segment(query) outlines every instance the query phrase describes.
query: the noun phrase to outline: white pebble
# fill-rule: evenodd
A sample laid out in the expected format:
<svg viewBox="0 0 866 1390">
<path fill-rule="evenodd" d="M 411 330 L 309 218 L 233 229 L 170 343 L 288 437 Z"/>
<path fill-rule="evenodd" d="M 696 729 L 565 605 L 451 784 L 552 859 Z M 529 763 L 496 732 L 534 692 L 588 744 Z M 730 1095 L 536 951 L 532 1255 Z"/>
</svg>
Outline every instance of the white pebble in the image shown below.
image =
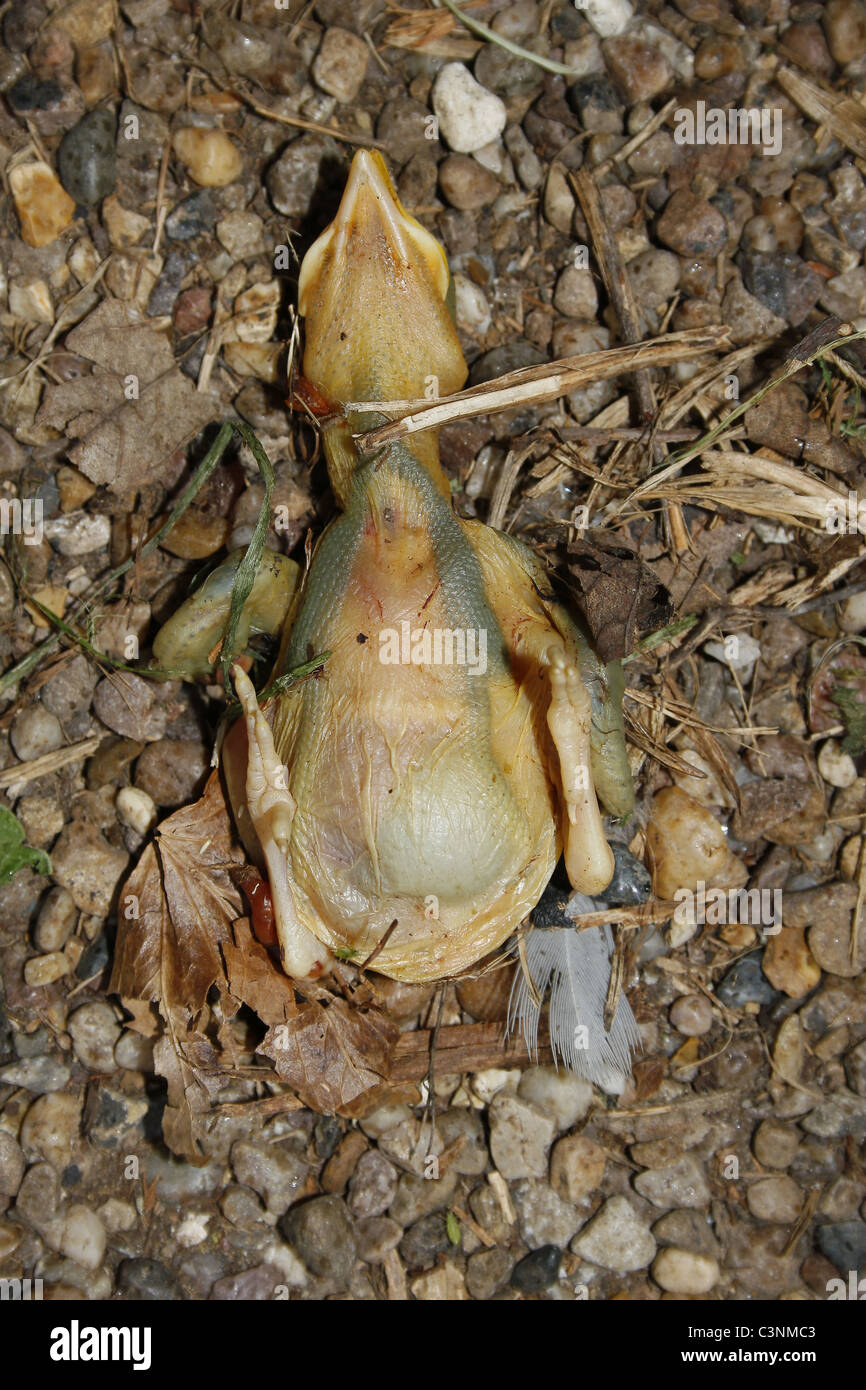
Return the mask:
<svg viewBox="0 0 866 1390">
<path fill-rule="evenodd" d="M 842 788 L 850 787 L 857 779 L 857 770 L 853 759 L 850 754 L 843 749 L 836 739 L 828 739 L 821 748 L 817 758 L 818 771 L 825 782 L 833 787 Z"/>
<path fill-rule="evenodd" d="M 199 1245 L 207 1238 L 208 1232 L 207 1228 L 210 1217 L 207 1213 L 192 1212 L 185 1217 L 176 1231 L 175 1239 L 180 1246 L 188 1248 Z"/>
<path fill-rule="evenodd" d="M 99 1209 L 99 1215 L 108 1230 L 114 1232 L 132 1230 L 138 1222 L 138 1213 L 131 1203 L 112 1197 L 107 1199 Z"/>
<path fill-rule="evenodd" d="M 81 1006 L 69 1017 L 67 1027 L 72 1038 L 75 1054 L 82 1063 L 93 1071 L 109 1073 L 115 1071 L 114 1049 L 121 1032 L 113 1011 L 107 1003 L 95 1001 Z"/>
<path fill-rule="evenodd" d="M 716 1260 L 708 1256 L 671 1246 L 662 1249 L 653 1262 L 651 1271 L 654 1279 L 666 1292 L 697 1295 L 709 1292 L 718 1281 L 720 1272 Z"/>
<path fill-rule="evenodd" d="M 111 538 L 111 522 L 109 517 L 103 514 L 91 515 L 82 511 L 77 511 L 45 521 L 43 531 L 54 549 L 63 555 L 71 557 L 93 553 L 107 547 Z"/>
<path fill-rule="evenodd" d="M 65 1223 L 61 1244 L 61 1252 L 69 1258 L 88 1269 L 97 1269 L 101 1263 L 105 1252 L 106 1240 L 105 1227 L 97 1214 L 82 1204 L 77 1203 L 70 1206 Z"/>
<path fill-rule="evenodd" d="M 122 1034 L 114 1049 L 114 1058 L 118 1066 L 130 1071 L 141 1072 L 152 1072 L 154 1068 L 153 1056 L 154 1046 L 153 1040 L 127 1029 Z"/>
<path fill-rule="evenodd" d="M 16 756 L 25 762 L 57 750 L 63 744 L 63 734 L 59 719 L 40 704 L 36 703 L 25 708 L 16 715 L 10 730 L 10 740 Z"/>
<path fill-rule="evenodd" d="M 488 301 L 484 290 L 467 276 L 459 273 L 454 275 L 455 297 L 457 324 L 461 327 L 482 335 L 486 334 L 491 325 L 491 315 Z"/>
<path fill-rule="evenodd" d="M 119 789 L 116 799 L 117 814 L 121 822 L 141 835 L 146 835 L 156 822 L 157 810 L 154 800 L 146 791 L 130 786 Z"/>
<path fill-rule="evenodd" d="M 628 0 L 582 0 L 574 6 L 581 11 L 600 37 L 607 38 L 623 33 L 632 17 L 633 9 Z"/>
<path fill-rule="evenodd" d="M 501 136 L 507 121 L 507 112 L 503 101 L 478 83 L 463 63 L 451 62 L 442 68 L 433 87 L 432 100 L 434 110 L 439 122 L 440 132 L 452 150 L 463 153 L 472 153 Z"/>
<path fill-rule="evenodd" d="M 842 606 L 839 621 L 839 627 L 846 632 L 860 632 L 866 629 L 866 590 L 847 599 Z"/>
<path fill-rule="evenodd" d="M 569 1071 L 558 1071 L 553 1067 L 531 1067 L 524 1072 L 518 1087 L 518 1095 L 522 1098 L 532 1101 L 553 1118 L 560 1133 L 571 1129 L 576 1122 L 585 1116 L 592 1102 L 594 1090 L 590 1084 Z"/>
<path fill-rule="evenodd" d="M 748 633 L 736 633 L 727 637 L 724 642 L 710 642 L 705 644 L 703 648 L 704 653 L 740 672 L 749 670 L 758 658 L 761 650 L 759 642 Z"/>
</svg>

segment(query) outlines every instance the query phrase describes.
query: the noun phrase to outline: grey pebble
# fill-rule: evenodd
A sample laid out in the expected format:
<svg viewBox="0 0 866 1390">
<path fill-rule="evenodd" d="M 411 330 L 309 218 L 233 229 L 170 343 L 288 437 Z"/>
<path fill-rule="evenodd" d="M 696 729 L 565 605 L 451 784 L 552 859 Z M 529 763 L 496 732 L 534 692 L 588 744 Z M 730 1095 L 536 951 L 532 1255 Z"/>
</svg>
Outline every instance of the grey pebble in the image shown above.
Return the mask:
<svg viewBox="0 0 866 1390">
<path fill-rule="evenodd" d="M 357 1251 L 358 1257 L 367 1263 L 378 1263 L 384 1260 L 387 1254 L 399 1244 L 403 1234 L 403 1227 L 389 1216 L 374 1216 L 361 1219 L 356 1223 Z"/>
<path fill-rule="evenodd" d="M 452 1248 L 447 1229 L 447 1218 L 444 1212 L 433 1212 L 411 1225 L 402 1238 L 399 1245 L 399 1253 L 407 1269 L 425 1271 L 430 1269 L 437 1263 L 439 1256 Z"/>
<path fill-rule="evenodd" d="M 216 215 L 213 196 L 209 189 L 203 189 L 190 195 L 179 202 L 166 219 L 165 228 L 167 237 L 176 241 L 186 241 L 203 234 L 212 232 L 216 224 Z"/>
<path fill-rule="evenodd" d="M 563 1247 L 571 1240 L 582 1223 L 583 1218 L 570 1203 L 564 1200 L 545 1182 L 534 1179 L 522 1179 L 513 1185 L 512 1198 L 517 1215 L 521 1235 L 526 1245 L 533 1249 L 551 1245 Z"/>
<path fill-rule="evenodd" d="M 230 1156 L 233 1171 L 238 1182 L 251 1188 L 263 1198 L 269 1210 L 279 1216 L 302 1195 L 309 1170 L 308 1166 L 300 1156 L 292 1150 L 277 1144 L 268 1144 L 239 1140 L 232 1145 Z"/>
<path fill-rule="evenodd" d="M 398 1181 L 398 1171 L 382 1153 L 372 1149 L 361 1155 L 349 1183 L 348 1206 L 354 1217 L 360 1218 L 380 1216 L 388 1210 L 396 1194 Z"/>
<path fill-rule="evenodd" d="M 57 151 L 57 166 L 61 183 L 76 203 L 88 207 L 93 206 L 113 192 L 116 182 L 116 117 L 108 107 L 101 107 L 87 113 L 63 138 Z"/>
<path fill-rule="evenodd" d="M 64 1063 L 50 1054 L 10 1063 L 0 1068 L 0 1083 L 20 1087 L 36 1095 L 62 1091 L 71 1076 L 70 1068 Z"/>
<path fill-rule="evenodd" d="M 758 951 L 742 957 L 729 969 L 716 987 L 715 993 L 722 1002 L 734 1009 L 752 1001 L 761 1004 L 770 1004 L 780 997 L 778 992 L 774 990 L 761 969 L 762 952 Z"/>
<path fill-rule="evenodd" d="M 126 1294 L 131 1300 L 150 1301 L 172 1301 L 180 1299 L 182 1295 L 175 1279 L 167 1267 L 158 1260 L 143 1258 L 133 1258 L 122 1261 L 117 1272 L 117 1287 L 120 1294 Z"/>
<path fill-rule="evenodd" d="M 0 1196 L 13 1197 L 17 1194 L 25 1172 L 25 1160 L 23 1152 L 16 1139 L 4 1130 L 0 1130 Z M 0 1073 L 0 1079 L 4 1079 L 2 1073 Z"/>
<path fill-rule="evenodd" d="M 472 1176 L 481 1175 L 488 1167 L 489 1157 L 482 1121 L 477 1111 L 464 1107 L 452 1107 L 436 1119 L 436 1127 L 446 1149 L 462 1139 L 462 1145 L 451 1161 L 454 1172 Z"/>
<path fill-rule="evenodd" d="M 309 1270 L 315 1275 L 328 1278 L 339 1286 L 345 1286 L 351 1277 L 356 1257 L 356 1237 L 353 1224 L 342 1201 L 335 1196 L 319 1196 L 291 1208 L 279 1223 L 281 1233 Z"/>
<path fill-rule="evenodd" d="M 856 1270 L 859 1276 L 866 1272 L 866 1223 L 859 1220 L 818 1226 L 816 1233 L 817 1244 L 826 1257 L 841 1271 Z"/>
<path fill-rule="evenodd" d="M 467 1292 L 475 1299 L 481 1301 L 489 1299 L 508 1281 L 514 1267 L 514 1257 L 500 1245 L 489 1249 L 477 1251 L 469 1257 L 466 1268 L 465 1281 Z"/>
<path fill-rule="evenodd" d="M 614 871 L 610 884 L 602 893 L 594 895 L 594 901 L 611 906 L 628 906 L 637 905 L 647 900 L 651 891 L 651 875 L 644 865 L 623 845 L 615 844 L 612 847 L 614 859 Z"/>
<path fill-rule="evenodd" d="M 39 702 L 24 707 L 15 717 L 10 728 L 10 739 L 15 755 L 23 761 L 29 761 L 60 748 L 64 740 L 63 732 L 59 720 Z"/>
</svg>

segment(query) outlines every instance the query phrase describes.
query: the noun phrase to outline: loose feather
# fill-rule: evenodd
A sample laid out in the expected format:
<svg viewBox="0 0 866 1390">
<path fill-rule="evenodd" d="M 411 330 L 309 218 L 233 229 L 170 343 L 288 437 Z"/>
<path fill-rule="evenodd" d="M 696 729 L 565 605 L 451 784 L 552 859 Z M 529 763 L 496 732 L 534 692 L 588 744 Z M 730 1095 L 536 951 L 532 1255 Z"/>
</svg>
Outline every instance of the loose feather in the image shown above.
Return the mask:
<svg viewBox="0 0 866 1390">
<path fill-rule="evenodd" d="M 580 932 L 571 927 L 530 930 L 525 942 L 525 961 L 541 1000 L 550 988 L 549 1031 L 554 1060 L 596 1085 L 608 1080 L 611 1069 L 627 1074 L 631 1070 L 632 1053 L 640 1046 L 640 1035 L 630 1006 L 622 994 L 610 1031 L 605 1031 L 603 1015 L 610 974 L 613 939 L 609 926 Z M 510 997 L 507 1020 L 508 1034 L 519 1026 L 530 1054 L 537 1053 L 541 1007 L 535 1002 L 523 969 L 516 976 Z M 569 915 L 592 910 L 596 905 L 583 895 L 574 894 L 568 904 Z"/>
</svg>

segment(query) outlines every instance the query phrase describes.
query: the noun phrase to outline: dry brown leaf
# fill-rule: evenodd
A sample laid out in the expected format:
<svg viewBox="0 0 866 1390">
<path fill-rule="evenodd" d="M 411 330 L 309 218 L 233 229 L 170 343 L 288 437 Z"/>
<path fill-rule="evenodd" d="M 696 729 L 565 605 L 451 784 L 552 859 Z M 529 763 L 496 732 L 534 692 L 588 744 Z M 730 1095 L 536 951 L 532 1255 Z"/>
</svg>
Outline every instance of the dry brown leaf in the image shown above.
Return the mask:
<svg viewBox="0 0 866 1390">
<path fill-rule="evenodd" d="M 165 1017 L 165 1007 L 182 1003 L 193 1014 L 198 1013 L 212 984 L 227 985 L 220 947 L 231 942 L 231 923 L 244 912 L 239 894 L 229 878 L 228 869 L 244 862 L 243 851 L 237 846 L 218 773 L 212 773 L 200 802 L 175 812 L 160 827 L 154 845 L 149 845 L 121 893 L 121 918 L 109 990 L 134 999 L 155 1001 Z"/>
<path fill-rule="evenodd" d="M 672 608 L 669 595 L 652 570 L 631 549 L 609 542 L 603 544 L 576 538 L 569 546 L 569 554 L 573 557 L 570 567 L 580 586 L 587 620 L 598 656 L 604 663 L 627 655 L 634 649 L 636 634 L 663 627 L 670 619 Z"/>
<path fill-rule="evenodd" d="M 94 374 L 47 386 L 37 420 L 80 440 L 69 451 L 69 457 L 90 480 L 124 495 L 160 478 L 168 459 L 217 415 L 219 409 L 211 396 L 196 391 L 191 381 L 177 367 L 168 338 L 155 330 L 121 301 L 106 299 L 66 337 L 66 347 L 95 363 Z"/>
<path fill-rule="evenodd" d="M 200 1035 L 190 1035 L 187 1030 L 187 1019 L 182 1008 L 168 1010 L 166 1031 L 156 1044 L 154 1050 L 155 1069 L 167 1080 L 168 1089 L 167 1104 L 162 1117 L 163 1138 L 173 1152 L 182 1155 L 195 1165 L 203 1165 L 209 1160 L 203 1146 L 213 1095 L 223 1082 L 223 1077 L 205 1070 L 202 1048 L 208 1042 Z M 194 1065 L 187 1055 L 190 1044 L 197 1053 Z M 218 1057 L 211 1051 L 213 1065 L 218 1068 Z"/>
<path fill-rule="evenodd" d="M 388 1079 L 393 1048 L 400 1031 L 376 1010 L 354 1011 L 342 1000 L 334 997 L 326 1004 L 320 999 L 302 1004 L 293 1018 L 270 1029 L 257 1051 L 273 1060 L 278 1076 L 290 1085 L 307 1105 L 322 1113 L 341 1113 L 364 1092 Z"/>
<path fill-rule="evenodd" d="M 235 998 L 242 1001 L 269 1027 L 288 1022 L 297 1010 L 294 987 L 291 981 L 274 962 L 266 949 L 252 935 L 248 920 L 244 918 L 234 923 L 234 943 L 225 943 L 222 948 L 230 992 Z"/>
</svg>

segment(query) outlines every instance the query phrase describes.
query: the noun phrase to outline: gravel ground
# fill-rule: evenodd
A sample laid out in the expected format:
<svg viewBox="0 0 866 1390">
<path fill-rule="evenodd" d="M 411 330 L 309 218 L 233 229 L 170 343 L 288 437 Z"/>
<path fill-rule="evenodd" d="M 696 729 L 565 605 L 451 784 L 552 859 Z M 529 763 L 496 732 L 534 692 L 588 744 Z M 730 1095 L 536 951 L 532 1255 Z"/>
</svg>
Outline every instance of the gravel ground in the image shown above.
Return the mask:
<svg viewBox="0 0 866 1390">
<path fill-rule="evenodd" d="M 0 479 L 6 536 L 0 579 L 0 794 L 36 855 L 6 844 L 10 874 L 0 890 L 0 1272 L 41 1278 L 51 1299 L 819 1299 L 866 1261 L 866 930 L 859 925 L 866 806 L 865 661 L 854 644 L 866 624 L 858 502 L 864 477 L 863 342 L 801 366 L 664 487 L 633 493 L 667 452 L 696 437 L 782 370 L 788 353 L 830 315 L 865 327 L 866 4 L 753 0 L 484 4 L 471 11 L 496 37 L 473 36 L 441 10 L 386 10 L 382 0 L 215 4 L 200 0 L 28 0 L 5 7 L 0 55 Z M 602 1089 L 547 1066 L 436 1077 L 432 1096 L 405 1084 L 356 1121 L 253 1104 L 280 1088 L 245 1077 L 219 1090 L 200 1167 L 172 1157 L 161 1140 L 165 1091 L 146 1026 L 107 992 L 123 882 L 158 821 L 200 793 L 221 708 L 220 690 L 117 673 L 140 658 L 206 558 L 248 540 L 264 494 L 251 455 L 231 452 L 167 540 L 98 594 L 94 585 L 129 558 L 184 488 L 220 420 L 234 414 L 251 424 L 276 467 L 271 545 L 295 556 L 334 511 L 312 430 L 284 409 L 286 352 L 296 291 L 294 263 L 334 213 L 354 146 L 379 141 L 404 203 L 444 242 L 456 280 L 458 325 L 473 384 L 521 367 L 675 331 L 727 324 L 730 339 L 690 362 L 576 388 L 566 399 L 445 426 L 440 443 L 460 512 L 508 525 L 580 591 L 596 638 L 627 665 L 638 811 L 618 838 L 623 899 L 663 898 L 699 880 L 782 893 L 781 921 L 681 921 L 650 912 L 628 939 L 624 981 L 643 1039 L 632 1075 L 611 1075 Z M 502 1018 L 501 987 L 445 989 L 442 1023 Z M 708 111 L 763 111 L 760 142 L 701 141 Z M 585 171 L 598 191 L 604 237 L 594 234 L 571 177 Z M 674 614 L 693 621 L 656 647 L 635 648 L 635 635 L 663 627 Z M 618 257 L 627 268 L 632 314 L 603 274 Z M 435 1019 L 440 1003 L 420 990 L 402 1026 Z M 671 437 L 637 438 L 649 399 Z M 501 39 L 570 70 L 565 77 L 501 45 Z M 848 505 L 845 526 L 825 524 L 833 497 Z M 591 541 L 579 535 L 578 507 L 589 507 Z"/>
</svg>

